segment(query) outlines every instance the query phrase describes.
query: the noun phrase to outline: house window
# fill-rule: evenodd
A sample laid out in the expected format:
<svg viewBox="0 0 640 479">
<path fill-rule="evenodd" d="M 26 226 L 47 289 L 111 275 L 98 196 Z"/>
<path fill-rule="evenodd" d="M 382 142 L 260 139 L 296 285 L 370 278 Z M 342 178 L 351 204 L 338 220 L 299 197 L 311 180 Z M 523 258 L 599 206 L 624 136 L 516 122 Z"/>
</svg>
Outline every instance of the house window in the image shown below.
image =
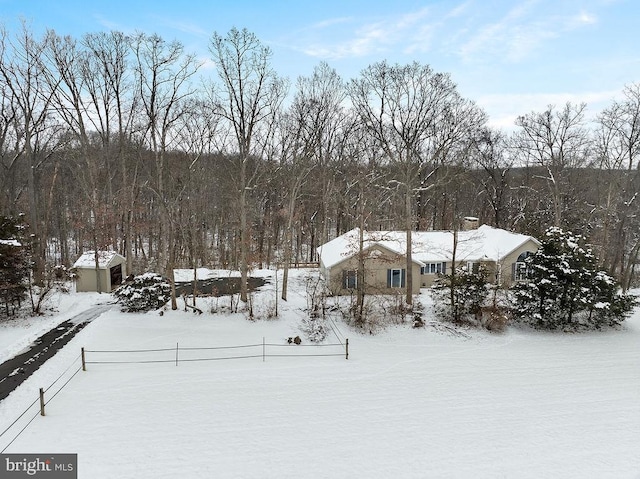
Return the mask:
<svg viewBox="0 0 640 479">
<path fill-rule="evenodd" d="M 343 272 L 343 289 L 355 289 L 357 286 L 357 270 L 347 270 Z"/>
<path fill-rule="evenodd" d="M 387 286 L 390 288 L 398 288 L 405 287 L 406 269 L 387 269 Z"/>
<path fill-rule="evenodd" d="M 477 274 L 479 273 L 480 263 L 476 262 L 467 262 L 467 272 L 475 274 Z"/>
<path fill-rule="evenodd" d="M 446 262 L 438 262 L 436 263 L 428 263 L 423 267 L 421 267 L 421 275 L 432 274 L 446 274 Z"/>
<path fill-rule="evenodd" d="M 513 271 L 513 281 L 523 281 L 527 280 L 530 276 L 531 272 L 527 262 L 526 263 L 526 258 L 530 256 L 532 253 L 527 251 L 519 255 L 516 261 L 512 267 Z"/>
<path fill-rule="evenodd" d="M 523 281 L 527 279 L 528 275 L 528 269 L 526 263 L 522 262 L 516 262 L 514 265 L 514 281 Z"/>
</svg>

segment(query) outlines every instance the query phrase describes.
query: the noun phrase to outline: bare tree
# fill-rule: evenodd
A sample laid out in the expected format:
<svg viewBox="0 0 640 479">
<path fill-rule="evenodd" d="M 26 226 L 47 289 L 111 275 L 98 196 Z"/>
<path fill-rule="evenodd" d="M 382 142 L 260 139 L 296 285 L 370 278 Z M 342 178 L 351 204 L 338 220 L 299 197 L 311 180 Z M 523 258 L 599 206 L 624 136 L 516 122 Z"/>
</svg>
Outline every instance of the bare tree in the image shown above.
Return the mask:
<svg viewBox="0 0 640 479">
<path fill-rule="evenodd" d="M 317 245 L 329 241 L 329 228 L 332 221 L 329 212 L 332 194 L 336 182 L 334 176 L 335 171 L 334 164 L 341 164 L 346 140 L 353 125 L 353 118 L 346 108 L 345 101 L 347 96 L 346 85 L 337 72 L 326 63 L 322 62 L 315 67 L 311 76 L 299 78 L 298 84 L 299 114 L 303 125 L 302 132 L 306 142 L 311 146 L 308 150 L 315 166 L 314 177 L 318 180 L 315 186 L 316 196 L 322 207 L 309 213 L 315 218 L 311 221 L 312 235 L 309 247 L 312 252 Z M 320 221 L 320 230 L 315 232 L 315 223 Z"/>
<path fill-rule="evenodd" d="M 240 258 L 241 288 L 240 297 L 243 302 L 247 302 L 247 285 L 250 233 L 248 218 L 248 195 L 256 180 L 256 171 L 249 170 L 249 162 L 252 155 L 260 157 L 261 153 L 254 143 L 261 127 L 273 124 L 274 116 L 286 94 L 286 82 L 282 80 L 270 66 L 271 50 L 260 42 L 255 35 L 245 29 L 239 30 L 232 28 L 224 38 L 215 32 L 210 43 L 210 49 L 222 83 L 219 102 L 221 115 L 231 126 L 234 132 L 239 164 L 237 182 L 238 204 L 240 227 Z M 269 132 L 263 132 L 263 137 L 269 137 Z"/>
<path fill-rule="evenodd" d="M 196 307 L 197 285 L 197 267 L 206 258 L 206 231 L 204 227 L 204 212 L 208 206 L 200 201 L 202 190 L 212 187 L 205 168 L 201 165 L 203 158 L 209 157 L 218 151 L 220 146 L 216 141 L 218 130 L 219 117 L 216 105 L 205 98 L 199 97 L 192 97 L 185 107 L 184 114 L 176 124 L 176 147 L 186 155 L 186 164 L 182 169 L 187 177 L 179 180 L 186 185 L 186 190 L 180 199 L 181 211 L 180 230 L 188 249 L 189 263 L 194 272 L 193 291 L 193 306 Z"/>
<path fill-rule="evenodd" d="M 298 77 L 297 89 L 291 106 L 286 116 L 287 126 L 283 131 L 283 143 L 288 154 L 283 158 L 288 159 L 287 175 L 290 179 L 286 193 L 288 197 L 287 221 L 285 247 L 285 261 L 283 271 L 282 299 L 287 300 L 288 266 L 292 259 L 293 230 L 296 213 L 300 214 L 299 199 L 311 172 L 315 169 L 324 169 L 325 158 L 335 142 L 334 138 L 341 126 L 338 116 L 342 116 L 343 108 L 342 103 L 346 95 L 345 86 L 335 70 L 331 69 L 325 62 L 315 67 L 311 77 Z M 327 205 L 327 178 L 321 171 L 322 191 L 321 197 Z M 324 235 L 326 233 L 326 214 L 322 215 Z M 309 247 L 313 248 L 315 243 L 311 240 Z"/>
<path fill-rule="evenodd" d="M 11 92 L 8 86 L 0 80 L 0 164 L 2 168 L 0 175 L 0 183 L 2 189 L 3 201 L 0 201 L 2 209 L 2 214 L 12 216 L 18 214 L 17 205 L 21 190 L 18 187 L 16 173 L 17 160 L 21 152 L 19 144 L 19 137 L 16 127 L 16 116 L 17 112 L 11 99 Z"/>
<path fill-rule="evenodd" d="M 513 137 L 513 145 L 525 164 L 538 166 L 543 173 L 539 177 L 545 181 L 552 202 L 553 220 L 555 226 L 562 226 L 565 211 L 567 207 L 566 202 L 569 192 L 569 186 L 567 182 L 567 174 L 571 169 L 584 166 L 587 160 L 590 144 L 585 125 L 584 113 L 587 105 L 583 103 L 578 105 L 567 103 L 561 110 L 557 110 L 552 104 L 543 112 L 534 112 L 518 117 L 516 124 L 520 129 Z"/>
<path fill-rule="evenodd" d="M 99 240 L 98 233 L 102 212 L 99 190 L 100 180 L 101 163 L 97 157 L 99 152 L 92 146 L 91 111 L 90 104 L 91 98 L 87 93 L 86 85 L 89 80 L 85 74 L 88 57 L 72 37 L 60 37 L 52 31 L 47 31 L 46 48 L 42 55 L 48 59 L 46 75 L 53 93 L 52 103 L 66 127 L 73 144 L 77 146 L 79 152 L 75 170 L 77 179 L 83 184 L 83 190 L 89 204 L 90 225 L 96 272 L 99 270 L 99 253 L 104 241 Z M 98 292 L 102 292 L 101 275 L 96 273 L 96 286 Z"/>
<path fill-rule="evenodd" d="M 407 252 L 406 257 L 406 303 L 412 304 L 413 279 L 411 246 L 412 242 L 412 231 L 415 227 L 414 208 L 416 193 L 433 188 L 435 178 L 434 174 L 442 163 L 450 159 L 454 150 L 460 147 L 459 142 L 469 135 L 468 125 L 485 123 L 484 115 L 473 103 L 462 99 L 449 75 L 436 73 L 428 66 L 417 63 L 391 66 L 383 62 L 369 66 L 349 86 L 350 98 L 360 119 L 377 142 L 386 159 L 396 167 L 396 176 L 390 180 L 398 186 L 404 198 L 404 227 L 406 231 Z"/>
<path fill-rule="evenodd" d="M 185 112 L 184 103 L 194 93 L 190 81 L 200 66 L 194 55 L 184 53 L 184 46 L 176 41 L 168 43 L 159 36 L 140 34 L 132 41 L 136 62 L 137 86 L 145 114 L 146 134 L 156 164 L 156 180 L 153 190 L 161 205 L 161 219 L 167 235 L 165 273 L 172 285 L 171 304 L 172 309 L 177 309 L 173 273 L 176 251 L 176 226 L 172 208 L 175 203 L 176 193 L 169 195 L 166 188 L 166 153 L 171 143 L 175 139 L 172 134 L 175 124 Z M 163 248 L 159 235 L 160 245 L 157 250 L 162 256 Z"/>
<path fill-rule="evenodd" d="M 508 218 L 507 203 L 510 186 L 509 175 L 513 165 L 513 159 L 506 154 L 506 138 L 502 132 L 487 128 L 480 132 L 479 137 L 473 144 L 471 155 L 473 161 L 480 170 L 477 174 L 482 188 L 481 192 L 489 204 L 493 215 L 493 225 L 500 228 L 511 226 L 507 223 Z"/>
<path fill-rule="evenodd" d="M 43 57 L 46 42 L 36 40 L 27 25 L 23 22 L 21 31 L 12 39 L 4 28 L 0 30 L 0 76 L 4 92 L 10 95 L 13 111 L 13 121 L 15 122 L 16 142 L 15 156 L 11 161 L 22 161 L 26 163 L 28 200 L 29 208 L 29 223 L 32 235 L 32 250 L 35 259 L 34 270 L 34 279 L 37 285 L 42 282 L 46 255 L 46 237 L 42 237 L 42 214 L 39 205 L 39 195 L 40 191 L 38 174 L 55 149 L 58 135 L 50 118 L 51 99 L 56 86 L 47 85 Z"/>
<path fill-rule="evenodd" d="M 639 189 L 640 181 L 640 163 L 638 159 L 640 152 L 640 85 L 633 84 L 625 87 L 623 100 L 614 102 L 610 107 L 602 111 L 598 117 L 598 126 L 595 133 L 595 149 L 599 167 L 606 179 L 604 194 L 600 202 L 601 234 L 599 240 L 604 267 L 612 274 L 618 273 L 623 287 L 630 288 L 640 251 L 640 237 L 637 233 L 640 207 Z"/>
<path fill-rule="evenodd" d="M 83 37 L 82 44 L 87 52 L 87 59 L 83 66 L 83 74 L 86 79 L 86 89 L 90 98 L 90 105 L 93 115 L 89 116 L 93 129 L 100 136 L 106 163 L 110 165 L 109 156 L 115 156 L 113 168 L 120 167 L 121 183 L 118 191 L 114 196 L 114 216 L 122 215 L 122 251 L 127 260 L 126 271 L 133 272 L 133 262 L 132 246 L 133 242 L 132 217 L 136 196 L 135 191 L 138 173 L 137 163 L 130 167 L 133 128 L 139 99 L 135 94 L 130 68 L 130 57 L 131 52 L 129 40 L 122 32 L 113 31 L 88 34 Z"/>
</svg>

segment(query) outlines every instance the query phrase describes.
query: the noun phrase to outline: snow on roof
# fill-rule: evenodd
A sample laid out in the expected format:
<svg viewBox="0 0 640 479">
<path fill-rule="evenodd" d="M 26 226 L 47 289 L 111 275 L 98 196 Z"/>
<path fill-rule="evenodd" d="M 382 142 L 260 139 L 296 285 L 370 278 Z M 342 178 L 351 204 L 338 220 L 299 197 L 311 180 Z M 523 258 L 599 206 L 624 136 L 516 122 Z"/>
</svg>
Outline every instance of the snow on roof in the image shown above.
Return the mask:
<svg viewBox="0 0 640 479">
<path fill-rule="evenodd" d="M 533 237 L 483 225 L 476 229 L 458 232 L 458 244 L 456 250 L 456 261 L 497 261 L 503 258 L 530 239 L 537 242 Z M 412 232 L 412 258 L 422 263 L 451 261 L 452 257 L 454 235 L 452 231 Z M 359 230 L 356 228 L 317 248 L 324 267 L 331 267 L 356 254 L 358 247 Z M 402 255 L 406 254 L 406 231 L 378 231 L 376 232 L 364 232 L 365 248 L 378 244 Z"/>
<path fill-rule="evenodd" d="M 325 267 L 330 267 L 341 262 L 346 259 L 353 256 L 357 253 L 359 246 L 359 229 L 356 228 L 332 240 L 318 248 L 320 258 Z M 406 241 L 398 240 L 399 236 L 407 233 L 399 232 L 387 232 L 381 231 L 373 232 L 365 231 L 363 248 L 367 249 L 376 244 L 380 245 L 391 251 L 404 256 L 406 251 L 405 247 Z"/>
<path fill-rule="evenodd" d="M 95 251 L 87 251 L 82 254 L 74 264 L 72 268 L 95 268 Z M 116 251 L 99 251 L 98 254 L 99 260 L 98 258 L 100 268 L 107 268 L 115 257 L 120 256 Z"/>
<path fill-rule="evenodd" d="M 22 246 L 20 242 L 14 239 L 4 240 L 6 239 L 0 239 L 0 244 L 3 245 L 16 247 L 20 247 Z"/>
</svg>

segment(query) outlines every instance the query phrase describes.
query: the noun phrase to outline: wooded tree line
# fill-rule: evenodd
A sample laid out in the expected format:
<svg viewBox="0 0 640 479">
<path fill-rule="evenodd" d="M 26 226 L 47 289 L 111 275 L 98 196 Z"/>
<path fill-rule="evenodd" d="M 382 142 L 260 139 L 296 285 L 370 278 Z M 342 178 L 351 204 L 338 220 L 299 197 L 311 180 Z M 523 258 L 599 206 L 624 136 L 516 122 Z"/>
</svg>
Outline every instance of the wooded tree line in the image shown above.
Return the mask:
<svg viewBox="0 0 640 479">
<path fill-rule="evenodd" d="M 0 31 L 0 192 L 0 214 L 12 217 L 25 212 L 30 229 L 36 281 L 47 263 L 71 264 L 83 250 L 115 249 L 127 258 L 129 272 L 153 270 L 170 276 L 174 267 L 237 267 L 245 277 L 251 267 L 282 265 L 316 261 L 316 246 L 355 227 L 407 231 L 409 245 L 413 230 L 453 228 L 461 216 L 478 216 L 482 223 L 539 236 L 550 226 L 562 227 L 586 236 L 603 262 L 602 267 L 628 286 L 632 283 L 640 249 L 640 168 L 636 157 L 640 144 L 640 84 L 627 85 L 623 96 L 588 122 L 585 104 L 550 105 L 544 112 L 523 112 L 511 133 L 488 128 L 486 114 L 472 100 L 462 97 L 451 77 L 423 64 L 391 65 L 384 61 L 370 65 L 356 78 L 345 81 L 327 63 L 320 63 L 311 74 L 292 83 L 273 70 L 270 50 L 250 31 L 233 29 L 224 35 L 213 33 L 209 46 L 213 68 L 185 50 L 184 45 L 155 35 L 100 32 L 73 38 L 49 31 L 39 38 L 25 24 L 19 32 Z"/>
</svg>

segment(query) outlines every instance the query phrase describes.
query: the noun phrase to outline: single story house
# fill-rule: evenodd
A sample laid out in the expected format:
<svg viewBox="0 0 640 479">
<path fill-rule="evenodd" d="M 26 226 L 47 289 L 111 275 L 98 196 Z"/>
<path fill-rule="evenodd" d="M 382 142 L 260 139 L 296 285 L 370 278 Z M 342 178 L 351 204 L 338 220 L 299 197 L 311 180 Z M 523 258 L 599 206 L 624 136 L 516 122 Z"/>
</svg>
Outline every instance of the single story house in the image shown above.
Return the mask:
<svg viewBox="0 0 640 479">
<path fill-rule="evenodd" d="M 485 225 L 474 227 L 472 222 L 472 228 L 461 231 L 432 231 L 412 232 L 411 247 L 412 259 L 413 291 L 416 295 L 422 287 L 430 287 L 439 274 L 450 274 L 455 262 L 456 266 L 477 270 L 481 264 L 487 269 L 490 281 L 507 287 L 527 278 L 525 258 L 538 250 L 540 242 L 532 237 Z M 405 288 L 406 268 L 406 231 L 365 231 L 363 245 L 365 290 L 370 294 L 384 294 Z M 356 288 L 358 279 L 359 251 L 359 229 L 356 228 L 318 247 L 321 273 L 332 294 L 349 294 Z"/>
<path fill-rule="evenodd" d="M 96 270 L 95 251 L 87 251 L 80 256 L 73 266 L 73 270 L 77 273 L 76 288 L 76 292 L 105 292 L 109 293 L 116 289 L 127 275 L 126 268 L 126 259 L 119 254 L 113 251 L 98 251 L 98 267 Z"/>
</svg>

